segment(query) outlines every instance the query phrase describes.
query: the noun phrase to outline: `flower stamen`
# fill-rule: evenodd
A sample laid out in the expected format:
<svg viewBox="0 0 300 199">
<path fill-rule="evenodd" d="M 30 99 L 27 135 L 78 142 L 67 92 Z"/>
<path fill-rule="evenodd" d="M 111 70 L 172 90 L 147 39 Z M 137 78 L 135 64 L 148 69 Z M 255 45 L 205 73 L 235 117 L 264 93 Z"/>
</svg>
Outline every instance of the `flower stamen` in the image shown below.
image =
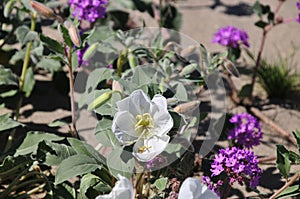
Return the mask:
<svg viewBox="0 0 300 199">
<path fill-rule="evenodd" d="M 151 146 L 143 146 L 138 148 L 138 153 L 143 153 L 147 150 L 151 148 Z"/>
<path fill-rule="evenodd" d="M 137 115 L 136 118 L 135 131 L 141 135 L 140 137 L 144 137 L 145 138 L 151 136 L 150 131 L 154 128 L 153 121 L 153 120 L 150 114 L 149 113 L 145 113 L 142 115 Z"/>
</svg>

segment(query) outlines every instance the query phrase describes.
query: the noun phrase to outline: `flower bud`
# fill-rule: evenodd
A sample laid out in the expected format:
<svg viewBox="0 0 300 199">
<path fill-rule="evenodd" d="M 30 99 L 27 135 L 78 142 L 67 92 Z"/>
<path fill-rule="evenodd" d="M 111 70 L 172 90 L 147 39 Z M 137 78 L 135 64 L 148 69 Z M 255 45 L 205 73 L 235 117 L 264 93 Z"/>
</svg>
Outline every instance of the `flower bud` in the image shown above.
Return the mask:
<svg viewBox="0 0 300 199">
<path fill-rule="evenodd" d="M 81 46 L 81 40 L 78 30 L 74 25 L 74 24 L 68 21 L 65 21 L 64 24 L 65 27 L 67 28 L 71 39 L 75 46 L 76 45 L 77 47 Z"/>
<path fill-rule="evenodd" d="M 103 93 L 103 94 L 96 98 L 96 100 L 95 100 L 88 106 L 88 110 L 96 109 L 97 108 L 103 105 L 109 100 L 111 99 L 112 95 L 113 92 L 111 91 L 109 92 Z"/>
<path fill-rule="evenodd" d="M 52 9 L 48 7 L 43 4 L 36 1 L 32 1 L 34 0 L 30 1 L 30 4 L 34 10 L 35 10 L 40 14 L 48 18 L 57 18 L 57 14 L 56 16 Z"/>
<path fill-rule="evenodd" d="M 236 77 L 239 77 L 240 75 L 239 71 L 237 69 L 233 63 L 229 60 L 228 59 L 224 59 L 223 65 L 228 72 L 232 75 Z"/>
<path fill-rule="evenodd" d="M 197 107 L 199 106 L 200 102 L 201 101 L 193 101 L 185 103 L 179 105 L 174 108 L 174 111 L 178 113 L 183 114 L 193 110 Z"/>
<path fill-rule="evenodd" d="M 122 87 L 118 81 L 114 80 L 113 79 L 112 86 L 112 90 L 115 91 L 121 92 L 119 93 L 123 95 L 124 93 L 124 91 Z"/>
<path fill-rule="evenodd" d="M 137 66 L 138 64 L 137 58 L 136 57 L 130 48 L 129 50 L 128 48 L 128 59 L 130 67 L 133 68 Z"/>
</svg>

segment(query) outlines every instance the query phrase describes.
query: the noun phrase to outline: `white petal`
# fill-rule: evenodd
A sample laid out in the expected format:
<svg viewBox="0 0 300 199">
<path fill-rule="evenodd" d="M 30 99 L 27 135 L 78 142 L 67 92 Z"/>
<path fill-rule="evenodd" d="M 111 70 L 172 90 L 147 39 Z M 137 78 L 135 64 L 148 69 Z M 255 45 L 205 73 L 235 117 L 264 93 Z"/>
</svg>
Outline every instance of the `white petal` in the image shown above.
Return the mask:
<svg viewBox="0 0 300 199">
<path fill-rule="evenodd" d="M 137 139 L 139 135 L 136 133 L 135 128 L 136 119 L 132 116 L 132 114 L 126 111 L 121 111 L 123 112 L 117 112 L 114 117 L 112 125 L 112 130 L 115 134 L 118 139 L 123 143 L 130 142 Z"/>
<path fill-rule="evenodd" d="M 115 186 L 112 190 L 110 194 L 97 196 L 95 199 L 134 199 L 134 192 L 132 183 L 126 178 L 120 175 L 118 175 L 119 179 Z"/>
<path fill-rule="evenodd" d="M 146 162 L 152 159 L 164 151 L 164 150 L 167 146 L 169 142 L 170 138 L 168 135 L 161 136 L 163 137 L 154 136 L 148 139 L 141 139 L 137 141 L 134 145 L 133 150 L 133 154 L 137 159 L 138 160 L 142 162 Z M 138 152 L 140 147 L 142 147 L 144 146 L 148 148 L 142 153 L 140 153 Z"/>
<path fill-rule="evenodd" d="M 161 95 L 158 95 L 158 94 L 154 96 L 152 100 L 152 102 L 158 106 L 160 110 L 167 110 L 167 102 L 166 98 Z"/>
<path fill-rule="evenodd" d="M 130 114 L 131 112 L 134 116 L 138 115 L 141 115 L 145 113 L 149 113 L 150 109 L 151 102 L 149 97 L 141 90 L 140 89 L 135 91 L 129 96 L 129 108 Z"/>
<path fill-rule="evenodd" d="M 178 199 L 218 199 L 219 197 L 212 191 L 207 188 L 207 186 L 202 184 L 198 179 L 188 177 L 183 183 L 179 191 Z"/>
</svg>

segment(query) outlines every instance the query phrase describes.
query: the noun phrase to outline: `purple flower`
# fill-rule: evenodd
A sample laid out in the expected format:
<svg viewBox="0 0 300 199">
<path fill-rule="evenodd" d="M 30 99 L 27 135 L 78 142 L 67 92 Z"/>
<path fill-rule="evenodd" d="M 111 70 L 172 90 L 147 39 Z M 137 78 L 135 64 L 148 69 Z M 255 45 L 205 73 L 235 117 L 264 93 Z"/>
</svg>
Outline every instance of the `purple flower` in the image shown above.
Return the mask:
<svg viewBox="0 0 300 199">
<path fill-rule="evenodd" d="M 94 22 L 99 18 L 104 18 L 104 17 L 106 13 L 106 5 L 108 4 L 108 0 L 69 0 L 69 4 L 74 8 L 73 16 L 75 17 L 78 16 L 78 19 L 81 20 L 87 20 L 92 23 L 93 22 Z"/>
<path fill-rule="evenodd" d="M 296 4 L 296 5 L 299 11 L 300 9 L 300 2 L 299 0 Z"/>
<path fill-rule="evenodd" d="M 229 47 L 238 48 L 240 42 L 246 46 L 249 47 L 248 38 L 248 34 L 244 31 L 238 29 L 238 28 L 231 26 L 226 26 L 228 27 L 221 28 L 215 33 L 213 38 L 212 43 L 218 43 L 223 46 Z"/>
<path fill-rule="evenodd" d="M 80 67 L 82 65 L 88 66 L 88 60 L 83 60 L 83 57 L 86 50 L 88 49 L 89 45 L 86 43 L 84 48 L 77 50 L 78 62 L 78 67 Z"/>
<path fill-rule="evenodd" d="M 168 199 L 178 199 L 178 193 L 174 191 L 171 191 L 169 195 Z"/>
<path fill-rule="evenodd" d="M 300 12 L 298 15 L 297 22 L 300 23 Z"/>
<path fill-rule="evenodd" d="M 228 131 L 228 139 L 232 140 L 237 144 L 243 146 L 247 148 L 251 148 L 254 146 L 259 145 L 260 142 L 262 138 L 261 126 L 257 119 L 251 115 L 246 113 L 242 113 L 240 114 L 235 114 L 229 121 L 235 125 L 236 126 L 232 129 Z"/>
<path fill-rule="evenodd" d="M 241 185 L 247 182 L 251 187 L 255 188 L 258 184 L 259 179 L 261 176 L 262 172 L 258 165 L 258 160 L 256 156 L 253 151 L 246 149 L 240 149 L 236 147 L 228 148 L 219 150 L 219 154 L 215 156 L 214 160 L 211 166 L 212 177 L 215 176 L 223 176 L 223 179 L 216 182 L 214 182 L 207 176 L 202 176 L 202 182 L 208 186 L 208 188 L 220 195 L 222 185 L 227 184 L 233 185 L 236 181 Z M 221 153 L 224 158 L 224 162 L 220 162 L 218 158 Z M 228 164 L 228 162 L 233 162 L 232 164 Z"/>
<path fill-rule="evenodd" d="M 156 168 L 162 167 L 163 164 L 165 164 L 165 159 L 163 157 L 159 156 L 156 157 L 146 163 L 146 166 L 145 164 L 146 169 L 151 170 L 155 169 Z"/>
</svg>

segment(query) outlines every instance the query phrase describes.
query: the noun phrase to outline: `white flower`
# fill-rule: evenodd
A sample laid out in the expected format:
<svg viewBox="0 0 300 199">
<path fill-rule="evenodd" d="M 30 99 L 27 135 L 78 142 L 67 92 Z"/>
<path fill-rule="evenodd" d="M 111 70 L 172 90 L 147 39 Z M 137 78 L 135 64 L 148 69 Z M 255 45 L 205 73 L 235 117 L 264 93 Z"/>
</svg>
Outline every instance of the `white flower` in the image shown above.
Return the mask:
<svg viewBox="0 0 300 199">
<path fill-rule="evenodd" d="M 173 120 L 167 109 L 167 99 L 161 95 L 155 95 L 152 100 L 141 90 L 136 90 L 131 95 L 117 103 L 118 112 L 115 115 L 113 120 L 112 129 L 119 141 L 124 145 L 130 145 L 134 143 L 133 150 L 133 154 L 139 161 L 146 162 L 152 159 L 159 154 L 166 148 L 170 138 L 167 134 L 173 126 Z"/>
<path fill-rule="evenodd" d="M 104 195 L 100 195 L 95 198 L 96 199 L 134 199 L 134 192 L 133 187 L 130 181 L 126 178 L 120 175 L 118 175 L 119 179 L 115 186 L 112 190 L 110 194 Z"/>
<path fill-rule="evenodd" d="M 188 177 L 183 183 L 179 191 L 178 199 L 218 199 L 219 197 L 213 191 L 209 190 L 207 186 L 202 184 L 198 179 Z"/>
</svg>

